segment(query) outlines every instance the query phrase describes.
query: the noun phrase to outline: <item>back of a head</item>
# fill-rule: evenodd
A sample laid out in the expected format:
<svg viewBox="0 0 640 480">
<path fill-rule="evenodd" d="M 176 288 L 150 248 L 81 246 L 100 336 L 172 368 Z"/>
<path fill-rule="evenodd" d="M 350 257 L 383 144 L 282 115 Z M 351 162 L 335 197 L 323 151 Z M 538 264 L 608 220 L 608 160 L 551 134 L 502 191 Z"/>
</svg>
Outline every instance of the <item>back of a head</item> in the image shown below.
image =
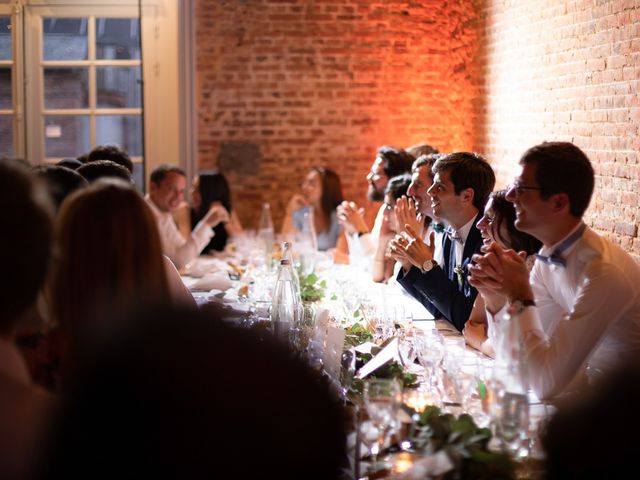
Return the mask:
<svg viewBox="0 0 640 480">
<path fill-rule="evenodd" d="M 0 264 L 5 271 L 0 288 L 0 329 L 4 332 L 14 327 L 13 323 L 35 300 L 43 284 L 51 256 L 53 231 L 52 218 L 53 209 L 44 185 L 40 183 L 29 169 L 22 164 L 12 160 L 0 160 L 0 203 L 4 206 L 0 215 L 2 230 L 0 237 Z"/>
<path fill-rule="evenodd" d="M 126 168 L 130 174 L 133 174 L 133 163 L 128 153 L 116 145 L 99 145 L 88 153 L 86 161 L 87 163 L 101 160 L 110 160 Z"/>
<path fill-rule="evenodd" d="M 473 204 L 478 210 L 482 211 L 487 200 L 495 185 L 495 175 L 493 170 L 487 161 L 483 157 L 476 153 L 468 152 L 455 152 L 439 158 L 433 166 L 432 170 L 434 174 L 444 171 L 448 172 L 450 179 L 454 186 L 456 195 L 466 188 L 472 188 L 474 191 L 474 197 Z"/>
<path fill-rule="evenodd" d="M 77 172 L 83 176 L 89 183 L 91 183 L 101 178 L 115 177 L 126 181 L 132 184 L 133 182 L 133 178 L 130 171 L 126 168 L 110 160 L 96 160 L 84 164 L 76 170 Z"/>
<path fill-rule="evenodd" d="M 84 162 L 80 161 L 79 159 L 73 158 L 63 158 L 63 159 L 57 162 L 56 165 L 68 168 L 72 170 L 76 170 L 81 166 L 82 166 Z"/>
<path fill-rule="evenodd" d="M 594 170 L 588 158 L 580 148 L 569 142 L 545 142 L 531 148 L 524 153 L 520 160 L 520 165 L 536 165 L 536 180 L 540 189 L 540 194 L 543 199 L 558 193 L 566 193 L 569 198 L 571 215 L 580 219 L 589 205 L 594 188 Z"/>
<path fill-rule="evenodd" d="M 345 459 L 345 437 L 341 408 L 329 390 L 301 359 L 294 358 L 272 339 L 256 337 L 253 331 L 233 327 L 221 321 L 220 314 L 203 311 L 151 310 L 122 323 L 131 327 L 101 347 L 88 349 L 97 353 L 84 362 L 57 433 L 52 440 L 53 448 L 43 466 L 44 478 L 71 478 L 89 471 L 98 478 L 114 478 L 126 471 L 128 476 L 142 478 L 221 478 L 336 479 Z"/>
<path fill-rule="evenodd" d="M 64 203 L 59 214 L 56 231 L 56 243 L 59 253 L 53 269 L 51 291 L 51 303 L 54 316 L 63 327 L 72 329 L 95 317 L 94 313 L 102 307 L 127 307 L 136 303 L 166 297 L 168 290 L 160 240 L 154 216 L 144 200 L 132 185 L 117 179 L 100 180 L 73 194 Z"/>
<path fill-rule="evenodd" d="M 52 198 L 57 209 L 59 209 L 64 199 L 72 193 L 77 190 L 88 185 L 87 180 L 79 173 L 66 167 L 58 165 L 41 165 L 33 169 L 35 173 L 45 181 Z"/>
<path fill-rule="evenodd" d="M 410 172 L 412 164 L 415 159 L 408 153 L 404 150 L 389 146 L 382 146 L 378 148 L 377 155 L 379 157 L 383 160 L 383 169 L 386 175 L 390 178 L 406 172 Z"/>
<path fill-rule="evenodd" d="M 440 153 L 438 149 L 426 143 L 419 143 L 421 144 L 416 144 L 409 147 L 404 150 L 415 159 L 416 159 L 423 155 L 436 154 Z"/>
</svg>

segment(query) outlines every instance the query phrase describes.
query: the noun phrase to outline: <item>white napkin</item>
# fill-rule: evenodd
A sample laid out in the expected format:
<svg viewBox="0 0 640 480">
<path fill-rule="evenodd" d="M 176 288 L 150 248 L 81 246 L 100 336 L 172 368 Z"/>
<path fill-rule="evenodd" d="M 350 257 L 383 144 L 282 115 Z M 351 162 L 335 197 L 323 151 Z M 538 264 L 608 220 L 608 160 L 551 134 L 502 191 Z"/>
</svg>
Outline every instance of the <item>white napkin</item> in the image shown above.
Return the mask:
<svg viewBox="0 0 640 480">
<path fill-rule="evenodd" d="M 208 291 L 214 289 L 225 291 L 231 287 L 232 283 L 227 273 L 225 272 L 216 272 L 207 274 L 199 278 L 189 279 L 184 279 L 185 285 L 191 290 Z"/>
</svg>

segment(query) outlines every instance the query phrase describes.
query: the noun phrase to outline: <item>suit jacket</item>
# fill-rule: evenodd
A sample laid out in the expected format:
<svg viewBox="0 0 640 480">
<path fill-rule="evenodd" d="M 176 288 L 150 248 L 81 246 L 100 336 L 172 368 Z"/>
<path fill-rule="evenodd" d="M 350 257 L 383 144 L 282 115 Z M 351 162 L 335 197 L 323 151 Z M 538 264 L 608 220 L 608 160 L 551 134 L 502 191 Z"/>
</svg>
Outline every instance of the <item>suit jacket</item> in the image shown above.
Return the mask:
<svg viewBox="0 0 640 480">
<path fill-rule="evenodd" d="M 461 284 L 455 271 L 455 254 L 453 250 L 453 242 L 447 235 L 443 235 L 443 247 L 444 264 L 434 268 L 430 272 L 423 273 L 420 269 L 413 267 L 404 276 L 402 269 L 398 274 L 397 280 L 410 294 L 424 305 L 427 310 L 433 314 L 435 318 L 445 318 L 461 332 L 469 317 L 477 295 L 477 290 L 469 284 L 467 278 L 468 273 L 467 267 L 471 260 L 472 255 L 479 252 L 482 245 L 482 238 L 476 224 L 482 215 L 481 211 L 477 216 L 470 230 L 464 245 L 461 267 L 464 273 Z"/>
</svg>

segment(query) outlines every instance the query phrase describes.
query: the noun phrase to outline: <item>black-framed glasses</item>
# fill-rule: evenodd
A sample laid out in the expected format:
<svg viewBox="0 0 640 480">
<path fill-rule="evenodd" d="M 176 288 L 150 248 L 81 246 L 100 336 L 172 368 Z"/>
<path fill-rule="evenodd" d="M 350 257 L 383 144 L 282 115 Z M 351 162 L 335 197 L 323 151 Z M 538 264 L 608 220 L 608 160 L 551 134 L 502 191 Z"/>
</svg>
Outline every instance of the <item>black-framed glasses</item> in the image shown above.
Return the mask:
<svg viewBox="0 0 640 480">
<path fill-rule="evenodd" d="M 526 186 L 517 180 L 516 180 L 510 185 L 508 190 L 512 190 L 518 195 L 522 195 L 525 191 L 530 190 L 534 190 L 540 191 L 541 189 L 540 187 L 536 187 Z"/>
</svg>

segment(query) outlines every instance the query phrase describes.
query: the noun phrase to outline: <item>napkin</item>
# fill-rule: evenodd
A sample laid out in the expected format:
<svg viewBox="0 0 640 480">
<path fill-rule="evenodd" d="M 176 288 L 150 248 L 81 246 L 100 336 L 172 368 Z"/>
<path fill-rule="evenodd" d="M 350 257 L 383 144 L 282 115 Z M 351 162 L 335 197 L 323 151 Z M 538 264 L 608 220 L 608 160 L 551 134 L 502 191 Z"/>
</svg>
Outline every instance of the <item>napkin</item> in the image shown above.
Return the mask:
<svg viewBox="0 0 640 480">
<path fill-rule="evenodd" d="M 185 285 L 191 290 L 208 291 L 214 289 L 225 291 L 231 287 L 232 283 L 226 272 L 215 272 L 206 274 L 199 278 L 185 280 Z"/>
</svg>

